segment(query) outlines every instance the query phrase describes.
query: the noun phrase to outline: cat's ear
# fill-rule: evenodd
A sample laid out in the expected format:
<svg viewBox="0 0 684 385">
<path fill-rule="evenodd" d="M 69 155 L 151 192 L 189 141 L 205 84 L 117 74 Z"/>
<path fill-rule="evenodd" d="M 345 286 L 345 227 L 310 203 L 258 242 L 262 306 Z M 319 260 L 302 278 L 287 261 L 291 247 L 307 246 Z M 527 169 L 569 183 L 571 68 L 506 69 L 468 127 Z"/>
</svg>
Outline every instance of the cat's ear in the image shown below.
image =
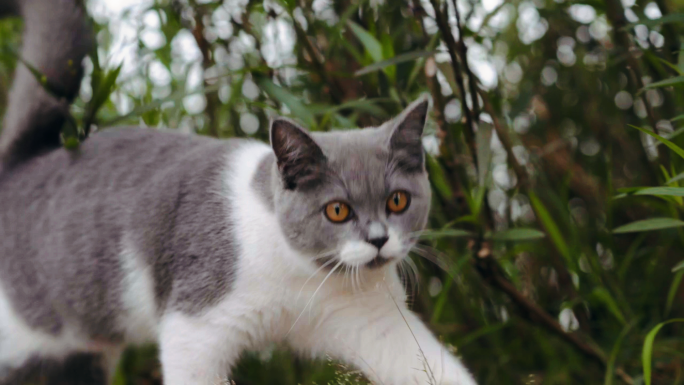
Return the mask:
<svg viewBox="0 0 684 385">
<path fill-rule="evenodd" d="M 293 190 L 298 187 L 305 187 L 321 179 L 324 174 L 326 158 L 321 149 L 305 130 L 292 121 L 282 118 L 277 118 L 271 122 L 270 133 L 270 142 L 276 156 L 278 168 L 286 189 Z"/>
<path fill-rule="evenodd" d="M 428 95 L 424 95 L 409 105 L 389 126 L 390 133 L 389 144 L 392 156 L 403 171 L 410 172 L 420 172 L 424 171 L 424 156 L 422 144 L 422 135 L 430 105 L 430 100 Z"/>
</svg>

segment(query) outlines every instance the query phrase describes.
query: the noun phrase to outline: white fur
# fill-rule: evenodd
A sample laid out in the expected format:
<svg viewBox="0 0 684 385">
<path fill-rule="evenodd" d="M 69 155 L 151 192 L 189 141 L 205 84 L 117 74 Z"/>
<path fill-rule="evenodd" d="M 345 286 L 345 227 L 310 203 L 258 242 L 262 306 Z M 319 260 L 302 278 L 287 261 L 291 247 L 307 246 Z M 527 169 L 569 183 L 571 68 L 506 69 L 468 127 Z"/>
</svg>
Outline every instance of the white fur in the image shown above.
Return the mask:
<svg viewBox="0 0 684 385">
<path fill-rule="evenodd" d="M 135 249 L 128 237 L 124 236 L 121 253 L 119 257 L 124 275 L 122 301 L 124 310 L 120 322 L 127 341 L 132 344 L 142 344 L 157 341 L 158 322 L 156 314 L 156 306 L 151 267 L 144 262 L 140 254 Z"/>
<path fill-rule="evenodd" d="M 379 255 L 385 258 L 400 258 L 407 254 L 407 250 L 404 244 L 401 239 L 399 234 L 394 228 L 390 227 L 388 231 L 388 240 L 379 251 Z"/>
<path fill-rule="evenodd" d="M 367 242 L 363 241 L 347 241 L 343 246 L 340 252 L 340 260 L 349 265 L 356 266 L 361 266 L 373 260 L 378 255 L 378 249 Z"/>
<path fill-rule="evenodd" d="M 242 244 L 236 281 L 230 294 L 221 303 L 196 317 L 175 313 L 164 316 L 160 332 L 161 357 L 166 383 L 171 385 L 190 384 L 218 384 L 227 374 L 224 370 L 233 364 L 243 349 L 258 350 L 268 347 L 272 343 L 285 343 L 305 356 L 322 358 L 327 354 L 358 367 L 370 378 L 380 384 L 392 385 L 433 383 L 471 385 L 475 382 L 458 360 L 445 350 L 427 328 L 404 304 L 405 295 L 392 263 L 382 269 L 368 270 L 361 267 L 355 273 L 357 287 L 361 286 L 362 293 L 353 290 L 350 277 L 344 275 L 341 266 L 332 275 L 328 269 L 318 269 L 311 259 L 300 255 L 289 247 L 274 216 L 251 190 L 251 182 L 259 161 L 272 150 L 266 145 L 255 143 L 233 154 L 228 161 L 241 166 L 235 171 L 226 174 L 226 182 L 232 192 L 227 198 L 238 224 L 235 236 Z M 371 245 L 372 251 L 350 242 L 342 250 L 342 258 L 351 258 L 355 252 L 358 262 L 376 257 L 378 251 Z M 397 234 L 390 230 L 390 239 L 380 252 L 395 255 L 403 249 Z M 427 380 L 434 374 L 434 381 Z"/>
<path fill-rule="evenodd" d="M 381 223 L 375 222 L 374 222 L 370 224 L 368 232 L 368 238 L 371 239 L 379 238 L 385 235 L 385 232 L 383 227 Z"/>
<path fill-rule="evenodd" d="M 0 363 L 9 367 L 18 367 L 36 352 L 40 352 L 43 356 L 59 359 L 74 351 L 88 351 L 93 349 L 93 345 L 88 343 L 87 339 L 78 333 L 75 327 L 68 324 L 64 326 L 59 336 L 55 336 L 30 328 L 15 311 L 2 285 L 0 283 L 0 342 Z"/>
</svg>

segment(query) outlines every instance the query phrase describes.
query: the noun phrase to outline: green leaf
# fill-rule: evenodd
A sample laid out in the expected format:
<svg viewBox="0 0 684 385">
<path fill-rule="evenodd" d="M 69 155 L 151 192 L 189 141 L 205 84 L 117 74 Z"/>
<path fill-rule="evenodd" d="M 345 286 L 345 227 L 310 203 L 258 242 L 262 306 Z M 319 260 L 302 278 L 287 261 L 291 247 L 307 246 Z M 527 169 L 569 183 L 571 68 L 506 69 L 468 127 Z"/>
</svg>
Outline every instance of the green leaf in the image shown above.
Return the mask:
<svg viewBox="0 0 684 385">
<path fill-rule="evenodd" d="M 501 241 L 525 241 L 536 240 L 541 239 L 545 237 L 545 233 L 539 230 L 530 228 L 514 228 L 494 233 L 491 237 L 492 240 Z"/>
<path fill-rule="evenodd" d="M 684 188 L 680 187 L 648 187 L 635 192 L 634 195 L 644 195 L 665 196 L 684 196 Z"/>
<path fill-rule="evenodd" d="M 490 172 L 492 125 L 485 123 L 480 124 L 476 133 L 477 166 L 478 168 L 478 185 L 484 189 L 485 184 Z"/>
<path fill-rule="evenodd" d="M 684 276 L 684 270 L 679 270 L 684 268 L 684 261 L 683 261 L 671 271 L 676 272 L 676 273 L 670 286 L 667 297 L 665 310 L 664 317 L 668 316 L 670 312 L 680 285 Z"/>
<path fill-rule="evenodd" d="M 671 13 L 660 18 L 651 20 L 649 19 L 640 20 L 635 23 L 630 23 L 626 25 L 623 29 L 629 29 L 634 27 L 637 25 L 642 24 L 650 28 L 661 24 L 674 23 L 680 23 L 684 22 L 684 14 L 680 13 Z"/>
<path fill-rule="evenodd" d="M 443 238 L 473 237 L 475 234 L 469 231 L 458 229 L 442 229 L 440 230 L 427 230 L 420 232 L 418 236 L 420 239 L 431 240 Z"/>
<path fill-rule="evenodd" d="M 609 357 L 607 364 L 605 377 L 604 381 L 604 385 L 612 385 L 614 377 L 614 369 L 618 354 L 620 351 L 620 346 L 623 340 L 629 332 L 636 324 L 636 319 L 624 327 L 618 337 L 614 344 Z"/>
<path fill-rule="evenodd" d="M 649 84 L 644 87 L 643 88 L 640 92 L 643 92 L 644 90 L 664 87 L 676 85 L 684 83 L 684 75 L 679 75 L 681 76 L 678 76 L 667 79 Z"/>
<path fill-rule="evenodd" d="M 678 74 L 680 75 L 684 75 L 684 71 L 683 71 L 676 65 L 665 60 L 661 58 L 657 58 L 658 60 L 673 70 Z"/>
<path fill-rule="evenodd" d="M 676 272 L 676 271 L 684 269 L 684 260 L 683 260 L 673 267 L 672 272 Z"/>
<path fill-rule="evenodd" d="M 668 180 L 667 179 L 666 184 L 669 184 L 680 181 L 680 180 L 684 179 L 684 172 L 683 172 L 679 174 L 675 176 L 674 176 Z"/>
<path fill-rule="evenodd" d="M 430 177 L 430 181 L 437 193 L 441 195 L 443 199 L 447 200 L 451 200 L 453 193 L 445 175 L 444 171 L 436 159 L 430 154 L 426 154 L 425 158 L 427 167 Z"/>
<path fill-rule="evenodd" d="M 628 125 L 631 127 L 639 130 L 655 138 L 677 153 L 680 157 L 684 158 L 684 150 L 680 148 L 680 147 L 668 140 L 653 132 L 634 125 Z"/>
<path fill-rule="evenodd" d="M 674 118 L 670 119 L 672 121 L 676 121 L 684 119 L 684 114 L 680 115 Z"/>
<path fill-rule="evenodd" d="M 354 76 L 359 76 L 383 69 L 389 66 L 411 61 L 421 58 L 428 57 L 434 55 L 434 51 L 415 51 L 398 55 L 386 60 L 379 61 L 374 63 L 354 72 Z"/>
<path fill-rule="evenodd" d="M 653 349 L 653 345 L 656 335 L 662 327 L 666 325 L 671 323 L 684 322 L 684 318 L 679 319 L 674 319 L 663 322 L 655 326 L 647 335 L 644 341 L 642 352 L 642 363 L 644 375 L 644 383 L 647 385 L 651 385 L 651 365 Z"/>
<path fill-rule="evenodd" d="M 592 293 L 593 297 L 603 303 L 610 312 L 612 314 L 623 324 L 626 324 L 626 321 L 622 313 L 615 300 L 608 290 L 603 287 L 597 287 Z"/>
<path fill-rule="evenodd" d="M 382 45 L 376 38 L 363 28 L 357 24 L 348 19 L 347 24 L 362 44 L 375 63 L 379 62 L 383 60 L 383 49 Z"/>
<path fill-rule="evenodd" d="M 316 125 L 316 121 L 314 115 L 300 99 L 284 88 L 279 86 L 274 83 L 267 77 L 260 76 L 256 78 L 256 82 L 262 90 L 274 98 L 288 107 L 292 113 L 292 115 L 298 118 L 310 128 L 315 127 Z"/>
<path fill-rule="evenodd" d="M 537 216 L 549 235 L 552 241 L 557 249 L 565 259 L 569 265 L 574 271 L 576 264 L 572 258 L 569 247 L 562 235 L 560 230 L 550 214 L 541 201 L 534 192 L 530 191 L 529 194 L 529 198 L 533 208 Z"/>
<path fill-rule="evenodd" d="M 63 139 L 63 145 L 66 149 L 70 150 L 74 150 L 78 148 L 80 143 L 78 139 L 77 138 L 72 136 L 73 137 L 68 137 Z"/>
<path fill-rule="evenodd" d="M 158 109 L 163 104 L 167 102 L 177 102 L 190 95 L 204 93 L 208 93 L 218 91 L 220 84 L 216 84 L 208 87 L 205 87 L 199 91 L 187 92 L 183 90 L 178 91 L 165 98 L 152 101 L 149 103 L 137 107 L 127 114 L 116 117 L 110 120 L 99 123 L 100 128 L 111 126 L 134 117 L 141 116 L 146 113 Z"/>
<path fill-rule="evenodd" d="M 649 231 L 679 227 L 684 226 L 684 221 L 671 218 L 652 218 L 650 219 L 642 220 L 630 223 L 619 227 L 613 230 L 614 235 L 615 234 L 631 233 L 634 232 Z"/>
</svg>

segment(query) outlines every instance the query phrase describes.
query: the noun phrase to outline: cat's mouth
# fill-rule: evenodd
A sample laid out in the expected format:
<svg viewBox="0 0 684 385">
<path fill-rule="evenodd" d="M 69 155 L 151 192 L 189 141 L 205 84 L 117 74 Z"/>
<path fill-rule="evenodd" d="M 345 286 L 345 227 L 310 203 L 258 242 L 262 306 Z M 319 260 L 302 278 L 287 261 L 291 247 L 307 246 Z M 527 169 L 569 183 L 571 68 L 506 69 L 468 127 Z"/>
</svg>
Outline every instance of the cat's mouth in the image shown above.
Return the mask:
<svg viewBox="0 0 684 385">
<path fill-rule="evenodd" d="M 367 268 L 373 269 L 381 267 L 385 265 L 391 261 L 391 260 L 392 259 L 383 257 L 378 254 L 377 256 L 370 261 L 365 264 Z"/>
</svg>

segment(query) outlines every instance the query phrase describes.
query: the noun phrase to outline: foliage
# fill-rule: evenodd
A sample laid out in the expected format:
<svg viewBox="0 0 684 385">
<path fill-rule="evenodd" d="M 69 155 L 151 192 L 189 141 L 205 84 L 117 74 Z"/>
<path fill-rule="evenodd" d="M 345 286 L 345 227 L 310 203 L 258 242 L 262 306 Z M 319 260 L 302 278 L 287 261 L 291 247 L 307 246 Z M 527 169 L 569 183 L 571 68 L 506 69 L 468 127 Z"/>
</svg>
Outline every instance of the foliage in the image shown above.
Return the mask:
<svg viewBox="0 0 684 385">
<path fill-rule="evenodd" d="M 376 125 L 395 114 L 423 92 L 431 93 L 435 105 L 424 136 L 434 197 L 430 226 L 412 257 L 421 279 L 412 306 L 447 344 L 453 345 L 481 384 L 684 383 L 684 324 L 670 321 L 684 316 L 683 256 L 684 170 L 683 86 L 684 54 L 681 37 L 684 6 L 673 1 L 492 1 L 458 0 L 458 13 L 453 1 L 311 0 L 180 1 L 158 0 L 128 9 L 115 17 L 96 12 L 99 3 L 91 2 L 99 47 L 88 61 L 88 72 L 73 112 L 82 132 L 125 124 L 171 128 L 203 135 L 267 139 L 268 119 L 275 114 L 287 115 L 315 131 Z M 299 360 L 281 349 L 265 354 L 245 356 L 235 372 L 236 383 L 345 383 L 338 366 Z M 155 349 L 129 351 L 117 379 L 121 384 L 159 381 L 150 367 Z M 17 46 L 16 21 L 0 23 L 0 45 Z M 0 95 L 4 96 L 15 61 L 0 56 Z M 121 67 L 121 28 L 133 29 L 136 39 Z"/>
</svg>

